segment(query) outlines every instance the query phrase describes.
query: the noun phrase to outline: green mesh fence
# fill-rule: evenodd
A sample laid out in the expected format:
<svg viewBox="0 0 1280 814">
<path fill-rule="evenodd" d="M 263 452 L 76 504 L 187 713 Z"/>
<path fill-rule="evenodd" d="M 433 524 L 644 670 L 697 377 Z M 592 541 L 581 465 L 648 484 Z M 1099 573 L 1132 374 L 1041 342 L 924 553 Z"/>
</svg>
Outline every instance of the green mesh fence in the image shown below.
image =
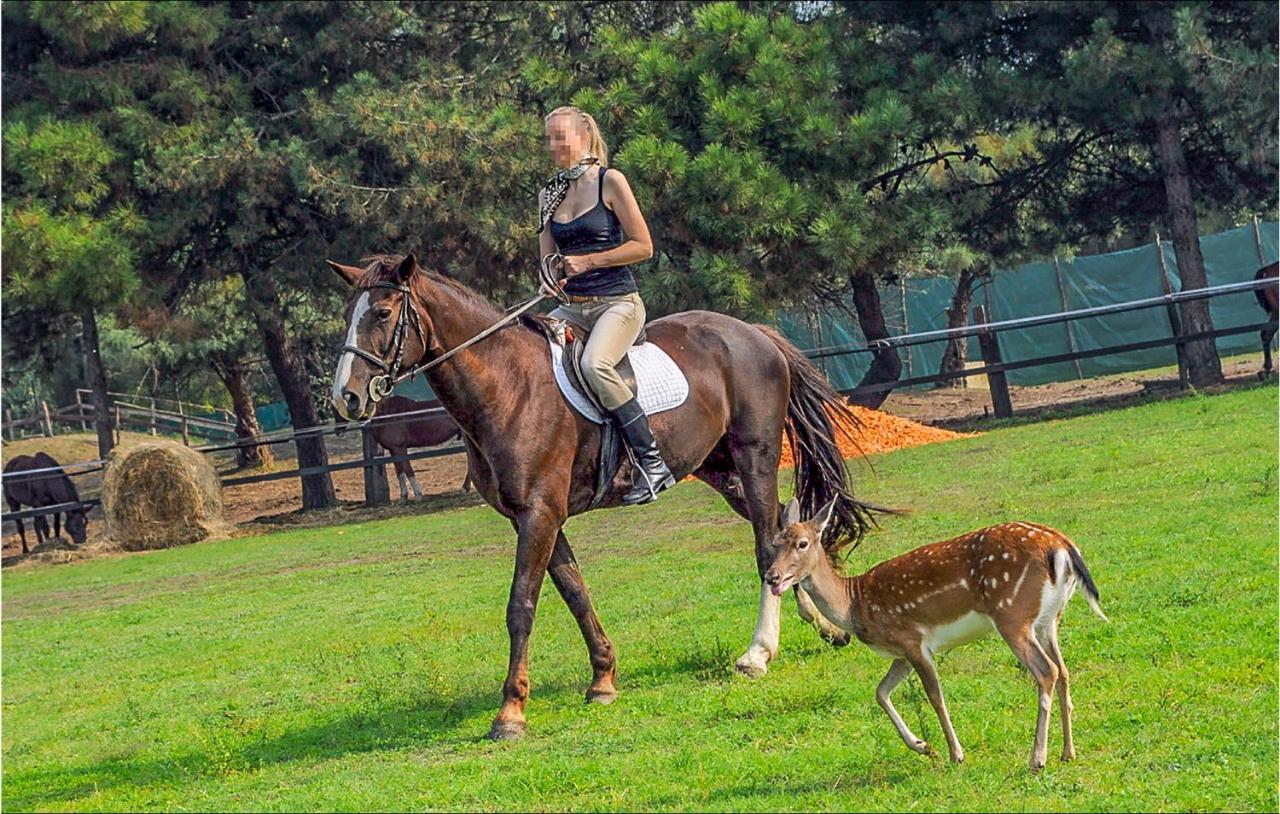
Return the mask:
<svg viewBox="0 0 1280 814">
<path fill-rule="evenodd" d="M 987 305 L 990 320 L 1005 320 L 1118 303 L 1164 294 L 1160 258 L 1154 243 L 1130 250 L 1058 261 L 1039 261 L 995 273 L 991 282 L 976 289 L 971 306 Z M 1138 342 L 1172 335 L 1165 308 L 1155 308 L 1000 333 L 1003 360 L 1011 361 Z M 1209 285 L 1251 280 L 1259 267 L 1277 259 L 1280 242 L 1280 223 L 1260 223 L 1258 243 L 1252 225 L 1200 238 Z M 892 336 L 946 329 L 946 312 L 955 290 L 950 278 L 914 278 L 880 290 L 886 324 Z M 1025 385 L 1129 371 L 1177 363 L 1172 346 L 1128 352 L 1009 371 L 1007 377 L 1012 384 Z M 835 310 L 801 313 L 779 312 L 777 327 L 800 348 L 865 344 L 850 307 L 850 314 Z M 1211 299 L 1210 309 L 1215 328 L 1233 327 L 1258 322 L 1264 317 L 1251 291 Z M 855 388 L 869 366 L 869 353 L 853 353 L 814 360 L 837 389 Z M 946 343 L 939 341 L 899 349 L 904 378 L 937 373 Z M 1250 333 L 1218 339 L 1219 352 L 1227 355 L 1261 349 L 1258 335 Z M 268 431 L 290 423 L 284 403 L 257 408 L 261 426 Z M 435 397 L 423 376 L 397 387 L 398 394 L 424 401 Z M 1172 244 L 1161 242 L 1171 290 L 1182 290 Z M 968 360 L 981 361 L 976 341 L 968 341 Z M 1259 263 L 1259 245 L 1265 261 Z"/>
<path fill-rule="evenodd" d="M 1172 245 L 1162 240 L 1164 268 L 1155 243 L 1125 251 L 1066 259 L 1032 262 L 1011 270 L 998 270 L 989 283 L 976 289 L 971 306 L 986 304 L 991 321 L 1050 314 L 1163 295 L 1166 270 L 1171 291 L 1183 290 Z M 1011 361 L 1126 344 L 1173 335 L 1165 308 L 1158 307 L 1000 333 L 1003 360 Z M 1280 242 L 1280 223 L 1260 223 L 1257 239 L 1252 225 L 1200 238 L 1209 286 L 1251 280 L 1259 267 L 1277 259 Z M 946 314 L 955 286 L 949 278 L 918 278 L 879 290 L 890 335 L 924 332 L 946 328 Z M 1010 383 L 1025 385 L 1129 371 L 1177 363 L 1173 345 L 1009 371 Z M 865 341 L 852 315 L 833 311 L 818 313 L 779 313 L 779 329 L 801 348 L 837 345 L 860 345 Z M 1224 328 L 1256 323 L 1264 317 L 1251 291 L 1210 299 L 1210 310 L 1215 327 Z M 854 353 L 814 360 L 838 389 L 855 388 L 870 363 L 869 353 Z M 904 377 L 936 374 L 946 343 L 934 342 L 900 349 Z M 1219 338 L 1218 347 L 1222 356 L 1260 349 L 1259 336 L 1250 333 Z M 969 361 L 980 361 L 976 340 L 968 342 Z"/>
</svg>

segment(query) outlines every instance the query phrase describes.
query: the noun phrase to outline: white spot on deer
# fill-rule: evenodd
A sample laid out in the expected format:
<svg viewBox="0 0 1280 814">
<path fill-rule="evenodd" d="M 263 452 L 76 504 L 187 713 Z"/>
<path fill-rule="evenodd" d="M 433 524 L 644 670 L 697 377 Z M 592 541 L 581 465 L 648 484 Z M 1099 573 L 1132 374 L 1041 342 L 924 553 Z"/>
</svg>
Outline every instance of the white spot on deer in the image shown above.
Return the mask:
<svg viewBox="0 0 1280 814">
<path fill-rule="evenodd" d="M 1003 579 L 1006 584 L 1009 580 L 1009 574 L 1007 571 L 1003 572 Z"/>
<path fill-rule="evenodd" d="M 1010 556 L 1008 552 L 1004 552 L 1002 555 L 1002 559 L 1007 560 L 1011 557 Z"/>
</svg>

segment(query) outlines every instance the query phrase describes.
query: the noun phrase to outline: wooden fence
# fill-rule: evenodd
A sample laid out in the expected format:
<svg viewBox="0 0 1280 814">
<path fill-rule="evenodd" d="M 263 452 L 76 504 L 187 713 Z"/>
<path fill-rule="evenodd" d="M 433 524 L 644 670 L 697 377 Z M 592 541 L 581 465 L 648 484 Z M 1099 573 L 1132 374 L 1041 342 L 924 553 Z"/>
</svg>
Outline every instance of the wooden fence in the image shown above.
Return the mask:
<svg viewBox="0 0 1280 814">
<path fill-rule="evenodd" d="M 886 383 L 842 390 L 847 396 L 975 376 L 985 376 L 991 395 L 995 416 L 1010 417 L 1014 410 L 1004 373 L 1009 370 L 1137 350 L 1172 345 L 1181 362 L 1186 342 L 1262 330 L 1270 321 L 1200 333 L 1184 333 L 1174 305 L 1184 301 L 1244 293 L 1279 284 L 1275 279 L 1241 282 L 1202 289 L 1168 293 L 1159 297 L 1020 319 L 987 322 L 982 307 L 975 308 L 975 325 L 881 339 L 868 346 L 832 346 L 805 351 L 810 358 L 852 353 L 869 353 L 888 347 L 898 347 L 964 336 L 978 337 L 984 365 L 951 372 L 917 376 Z M 360 459 L 318 466 L 223 478 L 222 486 L 237 486 L 359 468 L 364 470 L 365 506 L 383 505 L 391 501 L 385 466 L 396 461 L 410 461 L 465 453 L 464 445 L 454 444 L 396 456 L 380 455 L 371 430 L 375 424 L 411 421 L 425 415 L 445 412 L 439 406 L 416 411 L 376 417 L 367 421 L 324 426 L 195 448 L 205 453 L 233 450 L 241 447 L 293 443 L 300 439 L 329 436 L 359 430 L 363 441 Z M 998 337 L 1001 332 L 1137 310 L 1163 308 L 1170 322 L 1170 335 L 1127 344 L 1011 361 L 1003 360 Z M 53 473 L 38 473 L 48 477 L 78 467 L 74 475 L 102 469 L 101 460 L 66 466 Z M 52 508 L 3 515 L 0 520 L 51 513 Z M 1185 365 L 1180 365 L 1180 383 L 1186 387 Z M 50 422 L 62 411 L 48 411 Z M 43 421 L 43 414 L 25 421 Z M 143 410 L 149 418 L 158 411 Z"/>
</svg>

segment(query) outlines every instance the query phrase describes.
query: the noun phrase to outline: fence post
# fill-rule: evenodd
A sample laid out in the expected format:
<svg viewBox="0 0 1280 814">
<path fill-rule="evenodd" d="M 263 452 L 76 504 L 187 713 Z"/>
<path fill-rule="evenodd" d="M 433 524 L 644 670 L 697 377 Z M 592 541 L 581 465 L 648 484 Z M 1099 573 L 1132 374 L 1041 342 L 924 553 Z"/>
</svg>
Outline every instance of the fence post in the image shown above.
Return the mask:
<svg viewBox="0 0 1280 814">
<path fill-rule="evenodd" d="M 85 412 L 80 388 L 77 388 L 75 392 L 77 411 L 78 416 L 80 420 L 81 432 L 88 432 L 88 426 L 85 420 Z"/>
<path fill-rule="evenodd" d="M 1179 373 L 1179 388 L 1186 390 L 1189 386 L 1189 376 L 1184 343 L 1181 339 L 1183 332 L 1177 306 L 1170 301 L 1166 306 L 1166 311 L 1173 337 L 1178 340 L 1175 344 L 1175 349 Z M 1168 295 L 1172 293 L 1171 283 L 1166 262 L 1160 242 L 1158 231 L 1155 235 L 1157 253 L 1162 273 L 1161 279 L 1163 294 Z"/>
<path fill-rule="evenodd" d="M 1069 311 L 1065 288 L 1058 257 L 1055 253 L 1054 258 L 1054 266 L 1061 307 L 1063 312 Z M 1069 351 L 1074 355 L 1077 351 L 1077 347 L 1075 342 L 1072 321 L 1065 321 Z M 1077 378 L 1083 378 L 1081 366 L 1078 358 L 1072 360 L 1077 374 Z"/>
<path fill-rule="evenodd" d="M 119 403 L 114 404 L 115 419 L 114 423 L 115 443 L 118 446 L 121 442 L 121 436 L 122 432 L 121 425 L 121 413 Z"/>
<path fill-rule="evenodd" d="M 53 437 L 54 433 L 53 426 L 48 405 L 46 400 L 41 400 L 41 404 L 44 426 L 46 437 Z"/>
<path fill-rule="evenodd" d="M 156 403 L 156 399 L 152 396 L 150 399 L 150 408 L 149 425 L 150 433 L 153 437 L 157 435 L 157 424 Z"/>
<path fill-rule="evenodd" d="M 898 282 L 900 297 L 900 303 L 903 319 L 903 335 L 910 334 L 905 285 L 902 277 L 899 277 Z M 908 379 L 912 376 L 912 366 L 911 359 L 912 349 L 910 345 L 903 348 L 906 355 L 905 361 Z"/>
<path fill-rule="evenodd" d="M 1013 412 L 1006 375 L 1002 369 L 990 370 L 986 374 L 995 415 L 999 418 L 1012 418 Z M 1000 366 L 1002 362 L 997 333 L 989 329 L 981 331 L 977 336 L 983 363 L 988 366 Z M 987 320 L 986 309 L 981 304 L 974 309 L 973 317 L 975 324 L 985 324 Z"/>
<path fill-rule="evenodd" d="M 181 433 L 184 445 L 190 447 L 189 429 L 186 416 L 183 407 L 183 402 L 179 399 L 177 403 L 178 412 L 180 417 L 181 425 Z"/>
<path fill-rule="evenodd" d="M 385 464 L 371 464 L 364 467 L 365 507 L 372 507 L 390 504 L 390 491 Z M 363 460 L 367 462 L 371 461 L 378 456 L 378 445 L 374 437 L 371 426 L 366 424 L 361 430 Z"/>
<path fill-rule="evenodd" d="M 1265 256 L 1260 233 L 1259 220 L 1256 214 L 1252 216 L 1252 222 L 1255 241 L 1255 246 L 1260 266 L 1266 265 Z"/>
</svg>

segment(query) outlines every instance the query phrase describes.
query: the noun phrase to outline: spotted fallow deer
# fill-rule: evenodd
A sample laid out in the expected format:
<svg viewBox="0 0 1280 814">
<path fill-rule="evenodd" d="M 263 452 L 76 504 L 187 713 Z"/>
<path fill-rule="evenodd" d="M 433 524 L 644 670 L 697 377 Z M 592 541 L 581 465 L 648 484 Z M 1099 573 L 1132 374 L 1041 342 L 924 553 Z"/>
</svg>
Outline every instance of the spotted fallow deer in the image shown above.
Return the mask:
<svg viewBox="0 0 1280 814">
<path fill-rule="evenodd" d="M 1089 606 L 1105 621 L 1096 587 L 1077 547 L 1063 533 L 1042 525 L 1016 522 L 989 527 L 916 549 L 878 565 L 858 577 L 841 577 L 835 566 L 837 552 L 821 544 L 831 508 L 825 505 L 812 520 L 800 522 L 798 503 L 794 500 L 784 508 L 783 527 L 774 541 L 775 555 L 764 579 L 776 595 L 797 584 L 807 592 L 825 617 L 893 662 L 875 695 L 909 749 L 927 755 L 930 747 L 910 730 L 891 702 L 891 693 L 914 667 L 947 737 L 951 761 L 962 762 L 963 754 L 947 712 L 934 661 L 935 654 L 972 641 L 996 629 L 1039 686 L 1039 709 L 1030 766 L 1033 771 L 1045 766 L 1048 723 L 1055 685 L 1059 696 L 1063 725 L 1063 761 L 1074 759 L 1068 672 L 1059 648 L 1057 632 L 1060 616 L 1079 582 Z"/>
</svg>

